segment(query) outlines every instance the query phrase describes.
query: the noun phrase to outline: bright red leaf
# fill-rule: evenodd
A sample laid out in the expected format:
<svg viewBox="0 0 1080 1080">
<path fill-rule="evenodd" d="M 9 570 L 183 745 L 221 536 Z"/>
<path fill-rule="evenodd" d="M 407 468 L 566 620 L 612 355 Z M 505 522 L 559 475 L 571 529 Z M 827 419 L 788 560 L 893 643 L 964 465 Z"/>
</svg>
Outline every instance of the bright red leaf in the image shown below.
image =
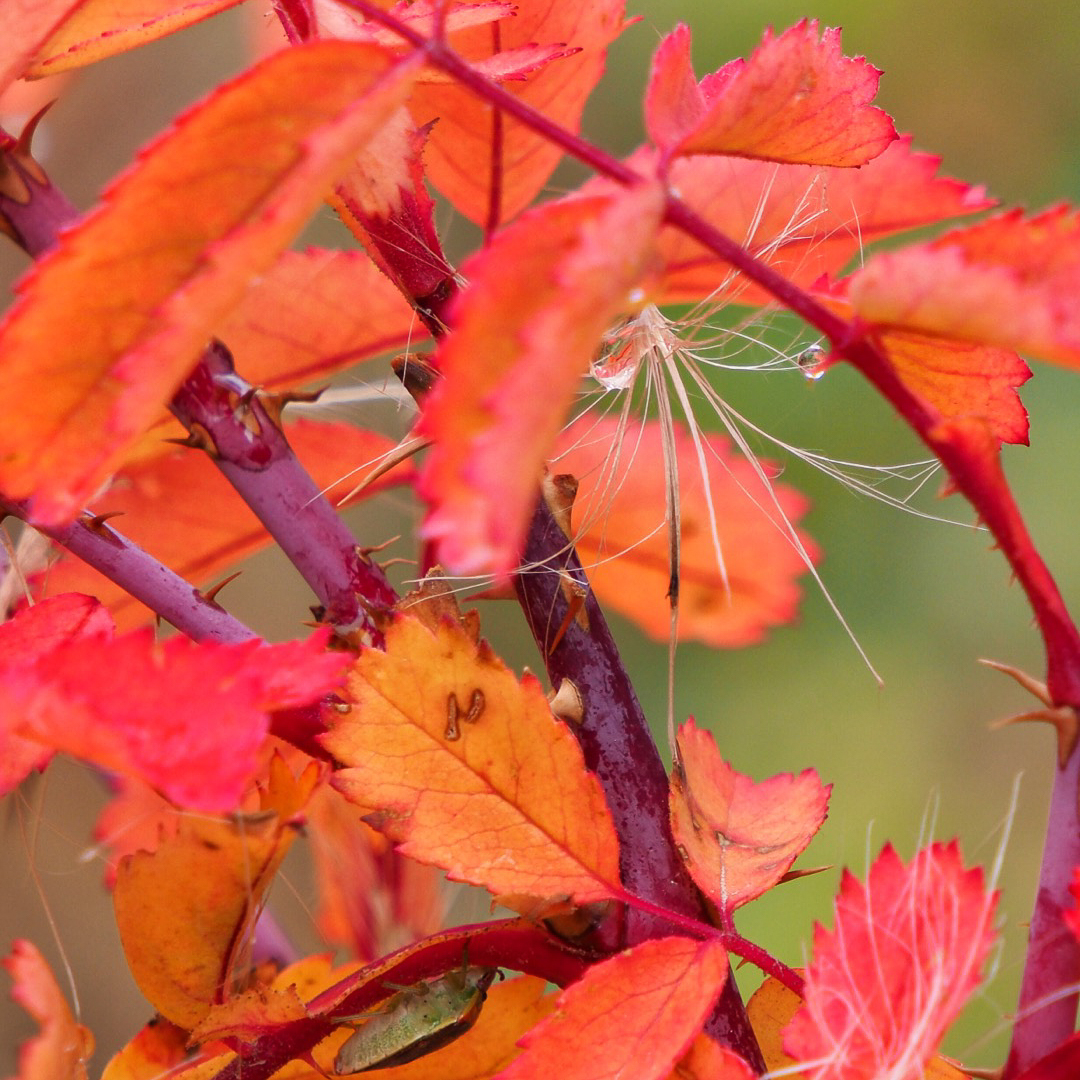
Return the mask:
<svg viewBox="0 0 1080 1080">
<path fill-rule="evenodd" d="M 1080 311 L 1074 301 L 1080 284 L 1080 213 L 1060 206 L 1029 218 L 1015 210 L 970 227 L 949 232 L 937 240 L 875 255 L 851 277 L 848 295 L 859 318 L 872 326 L 913 331 L 1016 350 L 1075 367 L 1080 364 Z"/>
<path fill-rule="evenodd" d="M 125 536 L 197 586 L 211 585 L 222 572 L 271 542 L 269 535 L 206 454 L 166 447 L 156 440 L 151 454 L 124 466 L 114 477 L 112 484 L 92 505 L 97 512 L 121 513 L 123 517 L 116 523 Z M 345 423 L 325 423 L 300 420 L 284 427 L 291 445 L 316 482 L 333 503 L 345 496 L 394 444 L 390 439 Z M 41 586 L 51 591 L 81 591 L 95 595 L 109 606 L 121 630 L 150 622 L 154 614 L 121 587 L 76 558 L 64 555 L 41 578 Z M 412 467 L 405 464 L 392 470 L 362 492 L 365 498 L 412 477 Z M 352 468 L 360 468 L 358 473 L 342 477 Z"/>
<path fill-rule="evenodd" d="M 646 98 L 646 125 L 650 139 L 667 154 L 728 154 L 794 163 L 848 167 L 862 165 L 879 155 L 897 136 L 889 115 L 869 104 L 876 93 L 880 73 L 864 60 L 843 57 L 839 29 L 826 29 L 820 37 L 817 20 L 804 20 L 777 37 L 768 29 L 761 44 L 748 60 L 734 60 L 694 85 L 690 56 L 690 29 L 681 25 L 662 42 L 655 57 Z"/>
<path fill-rule="evenodd" d="M 597 779 L 585 770 L 580 747 L 571 733 L 553 716 L 538 682 L 529 674 L 520 682 L 483 642 L 478 644 L 459 626 L 444 620 L 433 633 L 415 618 L 398 616 L 386 632 L 386 650 L 366 649 L 360 655 L 347 682 L 353 710 L 332 720 L 332 728 L 320 741 L 342 764 L 332 781 L 350 800 L 374 812 L 368 819 L 400 844 L 401 853 L 445 868 L 451 878 L 481 885 L 498 894 L 511 893 L 542 897 L 570 895 L 579 903 L 618 895 L 618 854 L 614 826 Z"/>
<path fill-rule="evenodd" d="M 95 598 L 70 592 L 24 609 L 7 622 L 0 625 L 0 672 L 23 672 L 40 663 L 47 666 L 52 652 L 67 643 L 86 637 L 111 638 L 113 626 L 109 613 Z M 15 691 L 9 696 L 0 685 L 0 794 L 10 791 L 34 769 L 43 769 L 54 753 L 53 748 L 20 735 Z"/>
<path fill-rule="evenodd" d="M 1075 936 L 1080 940 L 1080 867 L 1073 869 L 1073 876 L 1069 886 L 1069 892 L 1078 906 L 1065 910 L 1064 915 L 1065 923 Z"/>
<path fill-rule="evenodd" d="M 105 769 L 138 775 L 179 805 L 207 811 L 233 809 L 253 776 L 272 710 L 313 703 L 339 684 L 343 657 L 325 651 L 325 634 L 316 635 L 307 641 L 268 645 L 256 639 L 236 644 L 196 643 L 180 636 L 157 644 L 148 630 L 112 639 L 97 635 L 58 646 L 35 664 L 4 668 L 0 680 L 4 716 L 11 718 L 14 732 L 48 747 L 81 757 Z"/>
<path fill-rule="evenodd" d="M 981 869 L 964 870 L 957 844 L 934 844 L 920 851 L 907 866 L 889 845 L 872 866 L 865 885 L 845 871 L 836 905 L 834 930 L 815 926 L 813 960 L 806 974 L 805 1004 L 785 1032 L 784 1049 L 798 1061 L 820 1063 L 803 1069 L 814 1080 L 872 1080 L 887 1075 L 918 1075 L 932 1057 L 943 1035 L 975 988 L 996 936 L 993 924 L 997 895 L 987 891 Z"/>
<path fill-rule="evenodd" d="M 697 728 L 692 719 L 682 726 L 677 736 L 681 764 L 673 774 L 671 784 L 671 820 L 676 841 L 686 853 L 688 868 L 697 885 L 726 915 L 759 896 L 779 882 L 822 825 L 826 817 L 831 785 L 823 785 L 814 770 L 809 769 L 798 775 L 782 774 L 758 783 L 736 771 L 720 756 L 711 733 Z"/>
<path fill-rule="evenodd" d="M 519 219 L 463 268 L 471 283 L 454 309 L 452 331 L 443 341 L 436 358 L 443 376 L 424 409 L 423 429 L 437 440 L 422 472 L 421 490 L 431 507 L 423 532 L 437 543 L 440 561 L 456 572 L 507 574 L 515 565 L 535 498 L 540 472 L 580 380 L 599 345 L 602 334 L 628 302 L 629 293 L 646 271 L 661 210 L 661 190 L 652 184 L 642 184 L 601 197 L 568 199 L 546 205 Z"/>
<path fill-rule="evenodd" d="M 0 348 L 5 370 L 5 392 L 0 410 L 0 484 L 10 498 L 33 498 L 34 513 L 46 523 L 71 518 L 118 463 L 127 447 L 153 422 L 198 355 L 214 327 L 243 295 L 247 281 L 267 266 L 304 223 L 331 183 L 405 98 L 413 71 L 375 47 L 328 41 L 278 53 L 219 90 L 179 121 L 106 195 L 104 205 L 68 232 L 20 283 L 19 298 L 0 329 Z"/>
<path fill-rule="evenodd" d="M 94 1040 L 89 1030 L 76 1022 L 65 998 L 41 953 L 30 941 L 18 940 L 14 942 L 12 954 L 2 961 L 13 981 L 12 996 L 41 1026 L 40 1034 L 24 1043 L 19 1050 L 19 1080 L 87 1080 L 86 1064 L 94 1050 Z"/>
<path fill-rule="evenodd" d="M 981 188 L 936 175 L 941 158 L 912 150 L 910 135 L 896 139 L 876 159 L 857 169 L 788 165 L 748 159 L 702 155 L 676 159 L 670 166 L 670 181 L 682 200 L 723 233 L 744 245 L 753 254 L 799 285 L 810 286 L 824 275 L 836 275 L 871 241 L 917 227 L 984 210 L 994 205 Z M 733 300 L 745 303 L 765 302 L 766 297 L 712 253 L 681 231 L 669 227 L 662 230 L 659 243 L 664 262 L 661 296 L 667 301 Z M 645 174 L 656 169 L 651 153 L 639 151 L 627 163 Z"/>
<path fill-rule="evenodd" d="M 555 1075 L 564 1080 L 606 1080 L 631 1075 L 636 1080 L 662 1080 L 690 1046 L 717 999 L 727 977 L 727 951 L 717 942 L 674 937 L 647 941 L 604 962 L 592 965 L 582 978 L 560 994 L 555 1014 L 528 1033 L 522 1041 L 525 1050 L 501 1076 L 501 1080 L 548 1080 Z"/>
<path fill-rule="evenodd" d="M 443 195 L 470 220 L 495 226 L 518 215 L 542 189 L 564 153 L 552 141 L 503 114 L 494 113 L 489 104 L 467 88 L 441 82 L 418 84 L 408 104 L 418 126 L 436 120 L 425 157 L 428 177 Z M 577 132 L 587 98 L 603 73 L 607 47 L 623 29 L 624 0 L 592 0 L 588 3 L 554 4 L 544 0 L 517 0 L 514 17 L 500 22 L 497 36 L 487 27 L 454 34 L 453 49 L 471 61 L 486 62 L 496 53 L 535 43 L 555 43 L 580 51 L 552 62 L 522 82 L 507 82 L 504 88 L 567 130 Z"/>
<path fill-rule="evenodd" d="M 779 516 L 794 524 L 806 509 L 805 499 L 787 485 L 773 484 L 771 495 L 749 462 L 735 455 L 724 436 L 704 435 L 713 508 L 708 505 L 694 443 L 684 427 L 676 425 L 674 450 L 679 472 L 681 523 L 679 638 L 704 641 L 716 647 L 738 647 L 760 640 L 767 629 L 794 619 L 801 592 L 794 580 L 807 568 Z M 575 543 L 593 589 L 604 605 L 622 613 L 659 640 L 667 640 L 671 624 L 667 592 L 670 584 L 669 525 L 665 520 L 665 445 L 659 424 L 581 419 L 561 435 L 551 471 L 575 475 L 579 484 L 573 515 Z M 810 557 L 817 553 L 812 541 L 800 532 L 799 537 Z M 713 536 L 714 515 L 723 562 L 719 558 Z"/>
</svg>

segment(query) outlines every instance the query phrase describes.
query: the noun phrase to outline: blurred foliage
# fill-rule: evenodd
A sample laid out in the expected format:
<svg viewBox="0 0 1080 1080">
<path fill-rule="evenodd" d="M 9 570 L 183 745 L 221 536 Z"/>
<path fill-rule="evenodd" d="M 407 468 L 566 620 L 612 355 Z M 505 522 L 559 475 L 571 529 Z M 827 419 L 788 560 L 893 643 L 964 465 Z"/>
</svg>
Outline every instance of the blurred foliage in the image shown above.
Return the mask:
<svg viewBox="0 0 1080 1080">
<path fill-rule="evenodd" d="M 1001 1063 L 1037 872 L 1053 758 L 1052 734 L 1032 728 L 988 732 L 989 721 L 1030 707 L 1020 690 L 974 662 L 987 655 L 1041 674 L 1043 661 L 1025 601 L 963 502 L 936 499 L 937 477 L 913 501 L 921 510 L 965 522 L 962 527 L 937 523 L 861 498 L 796 462 L 784 462 L 784 479 L 808 492 L 814 507 L 805 524 L 825 551 L 821 571 L 827 589 L 885 682 L 879 689 L 819 590 L 808 581 L 802 619 L 754 649 L 718 654 L 687 645 L 679 653 L 676 712 L 712 729 L 726 758 L 756 777 L 813 766 L 835 786 L 829 822 L 801 862 L 837 870 L 781 887 L 741 913 L 739 929 L 789 963 L 802 963 L 815 918 L 829 922 L 839 866 L 861 872 L 887 838 L 906 856 L 929 837 L 961 836 L 966 859 L 990 864 L 1000 843 L 1014 779 L 1025 772 L 1002 875 L 1006 944 L 996 976 L 947 1046 L 974 1066 Z M 806 15 L 843 28 L 846 53 L 863 54 L 884 71 L 879 101 L 921 148 L 943 155 L 943 171 L 989 188 L 1002 201 L 1035 207 L 1080 196 L 1080 70 L 1075 63 L 1080 7 L 1069 0 L 1047 0 L 1036 9 L 1004 0 L 949 6 L 922 0 L 784 2 L 774 0 L 653 0 L 629 5 L 642 19 L 612 49 L 608 76 L 587 113 L 587 133 L 612 151 L 625 152 L 641 140 L 640 96 L 651 52 L 662 34 L 680 19 L 693 26 L 695 65 L 700 75 L 751 49 L 769 22 L 780 30 Z M 0 941 L 31 935 L 56 963 L 42 906 L 47 897 L 99 1048 L 95 1068 L 148 1017 L 121 964 L 87 834 L 101 790 L 83 770 L 71 767 L 44 782 L 47 799 L 21 804 L 22 831 L 11 806 L 3 826 L 4 862 L 13 902 L 0 905 Z M 248 28 L 246 8 L 81 74 L 65 89 L 38 142 L 47 168 L 79 205 L 91 206 L 101 187 L 175 112 L 243 65 Z M 759 425 L 793 443 L 847 460 L 892 464 L 926 457 L 894 417 L 853 373 L 839 368 L 812 384 L 796 373 L 725 373 L 716 380 L 723 395 Z M 1066 596 L 1080 612 L 1080 564 L 1071 556 L 1080 506 L 1067 479 L 1077 390 L 1072 374 L 1040 364 L 1023 394 L 1032 416 L 1032 448 L 1007 447 L 1005 463 L 1031 527 Z M 234 612 L 271 637 L 294 636 L 310 600 L 279 555 L 262 555 L 224 598 Z M 666 651 L 620 623 L 617 631 L 648 714 L 663 725 Z M 484 605 L 485 630 L 510 663 L 538 665 L 512 605 Z M 407 527 L 413 512 L 398 499 L 352 518 L 362 542 L 376 543 Z M 8 1069 L 16 1030 L 27 1030 L 5 1004 L 0 1070 Z M 326 244 L 347 241 L 326 211 L 311 235 Z M 0 273 L 15 275 L 25 260 L 0 248 Z M 451 240 L 468 234 L 459 221 L 448 218 Z M 22 869 L 36 860 L 40 886 Z M 303 922 L 303 893 L 290 901 Z"/>
</svg>

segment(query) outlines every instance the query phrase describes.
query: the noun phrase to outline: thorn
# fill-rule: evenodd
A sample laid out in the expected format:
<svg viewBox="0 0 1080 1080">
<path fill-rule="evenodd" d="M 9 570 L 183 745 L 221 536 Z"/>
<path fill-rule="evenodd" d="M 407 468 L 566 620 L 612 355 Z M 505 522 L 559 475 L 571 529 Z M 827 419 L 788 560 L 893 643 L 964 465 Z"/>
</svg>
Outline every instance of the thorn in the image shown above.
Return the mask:
<svg viewBox="0 0 1080 1080">
<path fill-rule="evenodd" d="M 788 871 L 779 879 L 779 883 L 784 883 L 802 878 L 819 874 L 833 869 L 833 865 L 823 865 L 823 866 L 801 869 L 793 869 Z"/>
<path fill-rule="evenodd" d="M 192 422 L 189 433 L 185 438 L 176 438 L 170 437 L 162 440 L 166 442 L 189 448 L 202 450 L 209 454 L 212 458 L 216 459 L 220 456 L 215 443 L 208 429 L 198 422 Z"/>
<path fill-rule="evenodd" d="M 242 574 L 242 571 L 237 571 L 223 579 L 209 589 L 201 592 L 201 596 L 208 602 L 216 604 L 216 598 L 222 589 Z"/>
<path fill-rule="evenodd" d="M 432 444 L 433 440 L 427 437 L 411 436 L 406 436 L 396 447 L 387 454 L 376 467 L 335 504 L 339 507 L 369 486 L 399 464 L 407 460 L 423 449 Z"/>
<path fill-rule="evenodd" d="M 588 588 L 567 575 L 561 574 L 563 578 L 561 588 L 567 603 L 567 610 L 562 622 L 549 646 L 547 655 L 551 656 L 560 643 L 573 620 L 581 629 L 587 632 L 589 628 L 588 616 L 585 610 L 585 603 L 588 593 Z"/>
<path fill-rule="evenodd" d="M 254 395 L 269 417 L 280 430 L 282 423 L 282 414 L 285 407 L 292 403 L 315 403 L 329 387 L 322 387 L 313 391 L 286 390 L 282 391 L 270 391 L 261 389 L 254 391 Z"/>
<path fill-rule="evenodd" d="M 370 555 L 383 551 L 401 538 L 401 533 L 379 544 L 371 546 L 356 546 L 355 551 L 358 557 L 366 563 L 371 563 Z"/>
<path fill-rule="evenodd" d="M 570 474 L 563 473 L 552 475 L 546 473 L 541 482 L 541 493 L 545 503 L 556 523 L 567 539 L 572 541 L 571 515 L 573 504 L 579 487 L 577 478 Z"/>
<path fill-rule="evenodd" d="M 1049 692 L 1047 685 L 1015 667 L 996 661 L 981 659 L 980 663 L 1007 674 L 1040 701 L 1044 708 L 1031 711 L 996 721 L 990 727 L 995 730 L 1014 723 L 1030 721 L 1046 721 L 1056 729 L 1058 745 L 1058 768 L 1064 767 L 1080 739 L 1080 718 L 1076 709 L 1068 705 L 1056 705 Z"/>
<path fill-rule="evenodd" d="M 584 715 L 584 707 L 582 695 L 576 684 L 569 679 L 564 678 L 561 682 L 557 691 L 553 691 L 549 696 L 549 704 L 553 714 L 560 720 L 569 721 L 579 725 L 583 723 Z"/>
<path fill-rule="evenodd" d="M 109 520 L 116 517 L 124 516 L 124 511 L 116 511 L 99 514 L 94 514 L 85 510 L 82 523 L 87 529 L 104 539 L 118 545 L 122 543 L 120 535 L 106 525 Z"/>
</svg>

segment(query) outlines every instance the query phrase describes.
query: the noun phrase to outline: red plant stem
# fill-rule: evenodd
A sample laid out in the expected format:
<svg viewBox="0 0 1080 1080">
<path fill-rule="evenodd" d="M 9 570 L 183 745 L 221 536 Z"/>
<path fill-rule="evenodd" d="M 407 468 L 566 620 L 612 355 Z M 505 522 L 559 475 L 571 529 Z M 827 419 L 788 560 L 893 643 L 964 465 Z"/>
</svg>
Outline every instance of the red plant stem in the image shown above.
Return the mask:
<svg viewBox="0 0 1080 1080">
<path fill-rule="evenodd" d="M 228 349 L 216 342 L 204 352 L 202 359 L 174 396 L 169 408 L 189 430 L 204 439 L 218 467 L 282 548 L 325 607 L 325 621 L 344 631 L 359 627 L 369 643 L 382 641 L 370 611 L 391 608 L 398 597 L 379 567 L 362 553 L 350 531 L 296 458 L 275 417 L 271 416 L 253 388 L 235 373 Z"/>
<path fill-rule="evenodd" d="M 50 528 L 33 525 L 37 530 L 119 585 L 178 629 L 196 640 L 227 642 L 241 642 L 258 635 L 203 595 L 188 582 L 166 567 L 99 518 L 88 513 L 69 525 Z M 28 520 L 25 504 L 0 497 L 0 513 Z"/>
<path fill-rule="evenodd" d="M 309 1019 L 293 1021 L 244 1045 L 242 1054 L 217 1073 L 213 1080 L 266 1080 L 289 1061 L 308 1052 L 345 1018 L 364 1013 L 389 996 L 388 984 L 406 986 L 461 968 L 467 947 L 468 964 L 486 967 L 507 966 L 507 957 L 513 957 L 513 969 L 565 986 L 579 978 L 588 965 L 588 960 L 565 949 L 545 931 L 516 918 L 499 922 L 460 927 L 406 947 L 360 970 L 308 1002 Z"/>
<path fill-rule="evenodd" d="M 707 923 L 703 904 L 676 849 L 668 814 L 668 778 L 645 717 L 598 603 L 589 589 L 580 562 L 543 500 L 536 507 L 523 554 L 524 569 L 514 577 L 518 597 L 545 662 L 551 685 L 557 689 L 565 678 L 576 686 L 584 706 L 583 721 L 569 725 L 583 748 L 586 765 L 599 779 L 614 820 L 620 846 L 620 878 L 627 892 L 661 908 Z M 729 978 L 706 1029 L 761 1072 L 765 1067 L 734 980 Z M 608 950 L 670 933 L 670 922 L 657 913 L 629 906 L 621 940 L 603 942 Z M 568 580 L 585 587 L 584 617 L 587 627 L 567 615 L 568 602 L 562 588 Z M 567 628 L 555 645 L 551 645 L 565 621 Z"/>
</svg>

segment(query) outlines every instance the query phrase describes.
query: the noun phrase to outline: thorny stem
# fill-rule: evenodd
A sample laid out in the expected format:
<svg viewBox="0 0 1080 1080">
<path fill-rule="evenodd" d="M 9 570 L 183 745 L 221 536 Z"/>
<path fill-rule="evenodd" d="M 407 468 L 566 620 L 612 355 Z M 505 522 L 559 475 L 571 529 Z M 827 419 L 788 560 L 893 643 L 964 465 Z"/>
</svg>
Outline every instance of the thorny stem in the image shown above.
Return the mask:
<svg viewBox="0 0 1080 1080">
<path fill-rule="evenodd" d="M 359 626 L 367 644 L 382 640 L 368 609 L 389 609 L 398 598 L 379 566 L 363 555 L 349 529 L 296 458 L 277 421 L 252 387 L 236 374 L 228 349 L 216 342 L 205 351 L 201 360 L 174 396 L 169 408 L 193 435 L 197 434 L 223 474 L 261 521 L 325 606 L 325 621 L 341 630 Z"/>
<path fill-rule="evenodd" d="M 602 784 L 620 842 L 620 878 L 627 892 L 674 912 L 707 922 L 702 902 L 677 851 L 668 819 L 668 778 L 645 717 L 600 608 L 588 587 L 579 560 L 542 499 L 536 506 L 522 557 L 527 570 L 514 578 L 519 600 L 544 659 L 552 686 L 558 688 L 565 678 L 573 682 L 581 696 L 584 710 L 581 723 L 570 725 L 583 749 L 587 767 L 595 773 Z M 733 978 L 729 978 L 706 1028 L 713 1037 L 736 1052 L 762 1073 L 764 1064 Z M 628 906 L 621 941 L 605 941 L 608 949 L 634 944 L 665 931 L 670 924 L 652 913 Z M 568 601 L 563 589 L 567 583 L 584 588 L 585 597 L 581 621 L 571 618 L 560 641 L 550 646 L 567 617 Z"/>
</svg>

